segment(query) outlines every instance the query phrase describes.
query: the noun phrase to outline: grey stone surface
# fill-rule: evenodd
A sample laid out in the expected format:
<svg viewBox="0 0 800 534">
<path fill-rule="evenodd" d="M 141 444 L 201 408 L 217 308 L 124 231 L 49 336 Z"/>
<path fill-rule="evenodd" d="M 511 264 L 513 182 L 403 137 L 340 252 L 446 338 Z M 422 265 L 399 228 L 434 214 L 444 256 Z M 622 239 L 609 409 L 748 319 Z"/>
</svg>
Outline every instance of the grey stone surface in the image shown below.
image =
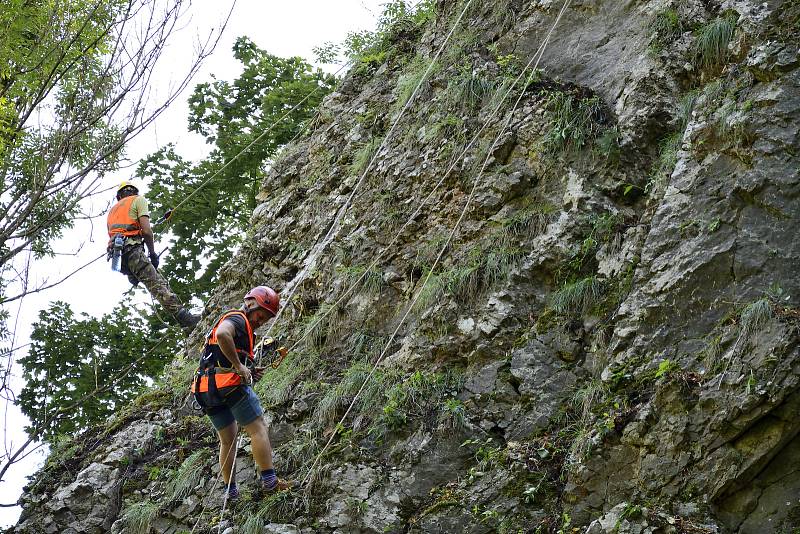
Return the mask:
<svg viewBox="0 0 800 534">
<path fill-rule="evenodd" d="M 561 2 L 507 0 L 477 4 L 469 14 L 470 38 L 483 44 L 469 56 L 469 70 L 457 61 L 445 61 L 388 141 L 330 243 L 320 241 L 358 182 L 350 164 L 366 142 L 386 134 L 406 58 L 387 61 L 373 72 L 348 75 L 336 92 L 327 96 L 312 131 L 284 150 L 265 177 L 246 242 L 222 271 L 206 315 L 239 303 L 243 287 L 265 279 L 286 293 L 309 268 L 285 331 L 300 337 L 300 324 L 320 305 L 337 300 L 349 283 L 343 267 L 357 270 L 377 258 L 377 289 L 359 290 L 343 302 L 319 352 L 320 363 L 302 371 L 286 391 L 289 401 L 269 408 L 280 472 L 291 465 L 296 477 L 330 435 L 312 418 L 319 403 L 355 361 L 372 361 L 392 333 L 397 333 L 377 371 L 393 379 L 343 429 L 308 501 L 288 501 L 294 507 L 266 532 L 554 532 L 568 527 L 590 533 L 782 533 L 800 524 L 800 488 L 795 466 L 800 465 L 800 276 L 800 176 L 800 64 L 796 34 L 796 1 L 576 1 L 567 9 L 542 58 L 543 74 L 525 92 L 505 131 L 489 116 L 491 94 L 472 107 L 453 100 L 458 76 L 486 77 L 500 87 L 508 77 L 500 63 L 529 60 L 558 14 Z M 147 471 L 152 464 L 171 468 L 186 411 L 163 408 L 122 426 L 68 464 L 70 476 L 45 469 L 25 499 L 25 515 L 12 532 L 124 532 L 119 513 L 134 501 L 163 499 L 166 480 Z M 554 154 L 544 144 L 554 125 L 550 95 L 560 91 L 597 99 L 605 133 L 618 133 L 619 156 L 601 154 L 596 143 Z M 727 9 L 736 10 L 738 28 L 717 71 L 703 70 L 693 60 L 697 33 Z M 217 515 L 221 500 L 210 492 L 218 470 L 213 466 L 198 488 L 182 503 L 160 503 L 157 532 L 181 532 L 201 504 Z M 602 301 L 581 313 L 554 314 L 552 295 L 570 282 L 592 275 L 603 285 Z M 444 287 L 400 323 L 476 183 L 475 196 L 436 272 Z M 444 37 L 456 3 L 441 0 L 439 23 L 398 40 L 410 52 L 431 56 Z M 467 295 L 455 295 L 457 275 L 499 248 L 520 258 L 491 282 L 489 271 L 466 281 Z M 418 393 L 409 383 L 445 370 L 463 373 L 463 384 L 451 391 Z M 673 7 L 682 23 L 671 42 L 653 48 L 655 15 Z M 680 136 L 675 164 L 660 181 L 649 182 L 667 136 Z M 475 149 L 460 157 L 451 146 L 476 133 L 488 121 L 479 143 L 486 148 L 500 135 L 487 160 Z M 246 439 L 235 469 L 242 489 L 253 490 L 253 468 Z M 382 394 L 395 384 L 407 385 L 407 411 L 382 405 Z M 407 226 L 400 226 L 453 163 L 454 171 Z M 755 324 L 746 324 L 745 310 L 767 295 L 770 311 Z M 515 218 L 535 207 L 540 219 L 516 235 Z M 680 102 L 694 89 L 697 97 L 681 133 Z M 376 345 L 359 353 L 348 334 L 367 333 Z M 597 229 L 606 216 L 616 221 L 606 236 Z M 446 122 L 459 124 L 457 131 L 433 135 Z M 387 412 L 399 418 L 390 425 L 376 425 Z M 486 161 L 486 174 L 475 183 L 475 170 Z M 442 424 L 445 408 L 461 417 Z M 342 392 L 345 407 L 353 396 Z"/>
</svg>

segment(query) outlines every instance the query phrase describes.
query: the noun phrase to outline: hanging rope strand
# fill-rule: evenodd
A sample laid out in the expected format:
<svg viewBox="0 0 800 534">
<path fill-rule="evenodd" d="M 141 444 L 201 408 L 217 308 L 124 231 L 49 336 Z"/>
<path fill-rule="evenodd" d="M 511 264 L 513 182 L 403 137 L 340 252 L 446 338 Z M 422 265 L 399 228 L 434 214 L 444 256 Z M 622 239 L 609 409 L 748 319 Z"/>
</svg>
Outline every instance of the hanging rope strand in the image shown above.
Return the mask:
<svg viewBox="0 0 800 534">
<path fill-rule="evenodd" d="M 348 406 L 347 410 L 336 425 L 324 447 L 317 455 L 301 485 L 305 485 L 311 477 L 317 464 L 337 435 L 337 431 L 343 424 L 361 394 L 371 379 L 405 321 L 422 293 L 422 289 L 426 285 L 442 258 L 464 218 L 472 201 L 481 177 L 491 159 L 494 148 L 508 126 L 524 94 L 523 90 L 508 115 L 507 119 L 491 146 L 480 170 L 476 176 L 470 194 L 458 219 L 451 230 L 447 240 L 440 250 L 434 263 L 422 285 L 394 330 L 361 386 Z M 539 49 L 539 53 L 534 55 L 525 67 L 529 70 L 535 59 L 535 64 L 528 78 L 529 82 L 538 69 L 539 63 L 543 55 L 552 33 L 572 0 L 566 0 Z"/>
</svg>

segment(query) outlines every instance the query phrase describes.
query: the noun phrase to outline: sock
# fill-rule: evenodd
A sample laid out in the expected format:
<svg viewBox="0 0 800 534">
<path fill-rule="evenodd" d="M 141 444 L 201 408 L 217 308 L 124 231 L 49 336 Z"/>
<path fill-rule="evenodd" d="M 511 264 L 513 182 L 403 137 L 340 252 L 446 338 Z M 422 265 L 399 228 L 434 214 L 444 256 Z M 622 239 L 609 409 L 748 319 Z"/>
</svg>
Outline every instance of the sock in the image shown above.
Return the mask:
<svg viewBox="0 0 800 534">
<path fill-rule="evenodd" d="M 235 482 L 232 482 L 227 488 L 228 497 L 234 499 L 239 497 L 239 491 L 237 486 Z"/>
<path fill-rule="evenodd" d="M 261 478 L 263 486 L 267 489 L 270 490 L 274 489 L 277 484 L 277 477 L 274 469 L 268 469 L 261 471 Z"/>
</svg>

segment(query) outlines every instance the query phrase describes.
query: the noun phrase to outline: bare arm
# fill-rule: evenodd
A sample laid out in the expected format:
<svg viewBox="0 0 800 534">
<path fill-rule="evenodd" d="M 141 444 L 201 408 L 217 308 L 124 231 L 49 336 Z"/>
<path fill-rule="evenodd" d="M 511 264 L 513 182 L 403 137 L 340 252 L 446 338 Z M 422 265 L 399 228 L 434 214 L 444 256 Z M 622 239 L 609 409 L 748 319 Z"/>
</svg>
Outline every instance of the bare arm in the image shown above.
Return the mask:
<svg viewBox="0 0 800 534">
<path fill-rule="evenodd" d="M 154 235 L 151 227 L 150 222 L 149 216 L 143 215 L 138 218 L 138 221 L 141 228 L 142 236 L 147 247 L 149 254 L 155 254 Z"/>
</svg>

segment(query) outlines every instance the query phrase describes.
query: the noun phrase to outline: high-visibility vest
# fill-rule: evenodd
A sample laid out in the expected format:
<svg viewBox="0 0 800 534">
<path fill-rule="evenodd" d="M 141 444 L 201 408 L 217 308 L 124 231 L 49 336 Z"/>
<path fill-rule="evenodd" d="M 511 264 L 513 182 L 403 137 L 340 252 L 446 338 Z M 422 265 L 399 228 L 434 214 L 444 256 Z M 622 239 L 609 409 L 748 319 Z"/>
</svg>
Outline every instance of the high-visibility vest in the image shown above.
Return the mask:
<svg viewBox="0 0 800 534">
<path fill-rule="evenodd" d="M 244 319 L 246 327 L 248 344 L 247 348 L 236 347 L 237 352 L 240 362 L 251 368 L 254 364 L 254 342 L 252 328 L 244 312 L 237 310 L 224 313 L 211 330 L 197 369 L 190 388 L 201 408 L 209 408 L 225 405 L 227 398 L 243 384 L 241 377 L 231 367 L 224 367 L 220 364 L 227 359 L 218 344 L 216 332 L 220 324 L 227 318 L 233 315 L 241 315 Z"/>
<path fill-rule="evenodd" d="M 111 209 L 107 218 L 107 226 L 109 237 L 111 242 L 116 235 L 121 235 L 128 237 L 141 235 L 142 230 L 138 220 L 131 218 L 129 214 L 131 205 L 138 195 L 131 195 L 117 202 Z"/>
</svg>

